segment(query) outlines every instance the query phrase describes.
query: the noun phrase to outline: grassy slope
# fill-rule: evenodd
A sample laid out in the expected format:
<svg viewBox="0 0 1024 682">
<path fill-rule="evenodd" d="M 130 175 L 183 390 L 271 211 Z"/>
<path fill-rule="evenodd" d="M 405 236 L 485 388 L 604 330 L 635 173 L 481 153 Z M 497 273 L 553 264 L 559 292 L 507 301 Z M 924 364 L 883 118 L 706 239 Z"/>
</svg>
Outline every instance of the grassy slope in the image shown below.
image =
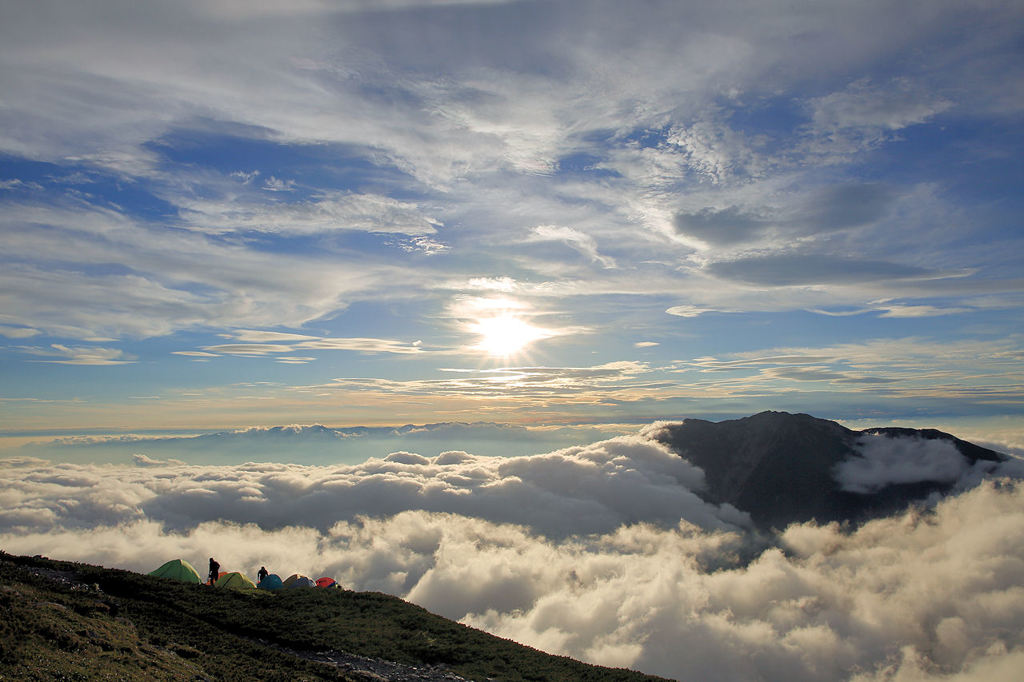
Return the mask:
<svg viewBox="0 0 1024 682">
<path fill-rule="evenodd" d="M 552 656 L 444 619 L 390 595 L 318 589 L 242 592 L 191 585 L 118 570 L 0 553 L 0 679 L 204 679 L 343 679 L 335 668 L 278 650 L 259 640 L 300 651 L 334 650 L 415 665 L 443 663 L 456 673 L 472 679 L 533 680 L 630 680 L 655 679 L 634 672 L 590 666 L 568 658 Z M 39 569 L 74 573 L 76 580 L 65 583 L 31 574 Z"/>
</svg>

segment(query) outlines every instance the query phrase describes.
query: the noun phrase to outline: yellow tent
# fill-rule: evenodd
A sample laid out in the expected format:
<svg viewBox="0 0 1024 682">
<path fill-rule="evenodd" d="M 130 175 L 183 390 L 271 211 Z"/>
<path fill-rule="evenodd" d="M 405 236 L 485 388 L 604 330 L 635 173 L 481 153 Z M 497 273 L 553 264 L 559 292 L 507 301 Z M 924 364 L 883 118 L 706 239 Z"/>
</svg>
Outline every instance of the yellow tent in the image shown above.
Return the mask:
<svg viewBox="0 0 1024 682">
<path fill-rule="evenodd" d="M 256 589 L 256 585 L 246 576 L 238 572 L 229 572 L 219 577 L 215 585 L 218 588 L 224 587 L 234 589 L 247 590 Z"/>
</svg>

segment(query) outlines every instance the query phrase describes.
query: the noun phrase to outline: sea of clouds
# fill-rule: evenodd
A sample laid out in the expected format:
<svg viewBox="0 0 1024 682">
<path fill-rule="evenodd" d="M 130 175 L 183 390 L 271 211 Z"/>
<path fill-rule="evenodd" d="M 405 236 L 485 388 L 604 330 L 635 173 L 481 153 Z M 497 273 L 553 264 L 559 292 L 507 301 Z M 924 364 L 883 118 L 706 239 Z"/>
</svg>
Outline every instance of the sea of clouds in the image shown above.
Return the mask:
<svg viewBox="0 0 1024 682">
<path fill-rule="evenodd" d="M 454 619 L 551 652 L 685 680 L 1017 680 L 1024 667 L 1024 489 L 1017 460 L 983 477 L 934 443 L 916 446 L 904 439 L 865 439 L 859 457 L 835 472 L 838 480 L 876 490 L 887 474 L 895 481 L 936 477 L 961 482 L 962 492 L 915 511 L 853 527 L 794 523 L 774 537 L 757 532 L 743 511 L 702 501 L 703 472 L 652 439 L 652 430 L 524 458 L 483 457 L 456 450 L 429 457 L 402 451 L 354 465 L 321 466 L 275 463 L 203 466 L 136 456 L 135 465 L 65 464 L 27 457 L 0 460 L 0 547 L 14 554 L 35 554 L 150 572 L 169 558 L 186 558 L 202 571 L 213 554 L 225 569 L 254 573 L 261 564 L 280 574 L 332 575 L 349 588 L 390 592 Z"/>
</svg>

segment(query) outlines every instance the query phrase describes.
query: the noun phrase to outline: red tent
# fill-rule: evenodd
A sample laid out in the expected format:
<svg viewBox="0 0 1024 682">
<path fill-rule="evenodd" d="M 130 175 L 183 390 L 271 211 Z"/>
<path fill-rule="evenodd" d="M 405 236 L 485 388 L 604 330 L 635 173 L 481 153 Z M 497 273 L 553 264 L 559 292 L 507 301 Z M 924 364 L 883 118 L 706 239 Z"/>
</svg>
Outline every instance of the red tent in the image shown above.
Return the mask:
<svg viewBox="0 0 1024 682">
<path fill-rule="evenodd" d="M 337 585 L 336 581 L 332 578 L 328 577 L 320 577 L 316 582 L 317 587 L 325 588 L 336 587 Z"/>
</svg>

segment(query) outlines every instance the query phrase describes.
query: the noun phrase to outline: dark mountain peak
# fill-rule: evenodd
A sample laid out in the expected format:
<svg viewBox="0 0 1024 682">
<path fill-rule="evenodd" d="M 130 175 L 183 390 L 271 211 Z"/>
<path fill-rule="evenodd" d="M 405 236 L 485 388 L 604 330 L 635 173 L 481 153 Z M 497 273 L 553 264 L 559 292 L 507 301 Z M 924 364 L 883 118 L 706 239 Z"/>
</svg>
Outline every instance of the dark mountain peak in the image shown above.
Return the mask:
<svg viewBox="0 0 1024 682">
<path fill-rule="evenodd" d="M 684 428 L 709 429 L 721 435 L 727 432 L 734 434 L 743 434 L 747 436 L 802 433 L 812 432 L 817 433 L 848 434 L 852 432 L 834 421 L 817 418 L 807 414 L 772 411 L 764 411 L 751 416 L 718 422 L 692 419 L 686 419 L 682 424 Z"/>
<path fill-rule="evenodd" d="M 705 471 L 707 487 L 703 494 L 713 503 L 729 503 L 749 513 L 756 523 L 763 527 L 782 527 L 796 521 L 857 521 L 894 511 L 935 491 L 944 492 L 951 486 L 948 482 L 923 480 L 889 485 L 872 493 L 845 491 L 836 477 L 839 464 L 860 457 L 860 441 L 864 434 L 880 435 L 895 439 L 943 440 L 952 443 L 965 459 L 965 467 L 979 460 L 998 462 L 1004 459 L 1002 455 L 933 429 L 875 428 L 862 431 L 851 430 L 835 422 L 806 414 L 766 411 L 748 417 L 717 422 L 691 419 L 665 427 L 658 436 L 661 441 Z"/>
</svg>

